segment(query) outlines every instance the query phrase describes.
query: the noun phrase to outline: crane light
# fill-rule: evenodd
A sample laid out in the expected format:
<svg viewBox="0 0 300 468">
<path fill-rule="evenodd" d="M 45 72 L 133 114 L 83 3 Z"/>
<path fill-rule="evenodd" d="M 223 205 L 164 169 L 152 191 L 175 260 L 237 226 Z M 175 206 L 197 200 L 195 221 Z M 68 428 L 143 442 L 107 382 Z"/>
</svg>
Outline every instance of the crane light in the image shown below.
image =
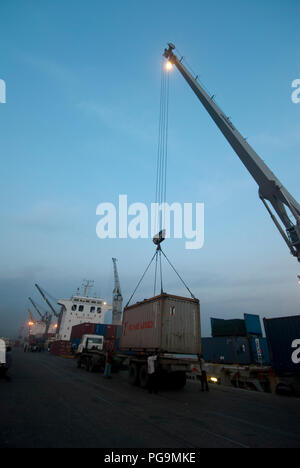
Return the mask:
<svg viewBox="0 0 300 468">
<path fill-rule="evenodd" d="M 173 64 L 169 61 L 167 61 L 165 65 L 166 70 L 169 71 L 173 68 Z"/>
<path fill-rule="evenodd" d="M 34 324 L 34 322 L 30 321 L 28 322 L 28 326 L 33 326 Z"/>
</svg>

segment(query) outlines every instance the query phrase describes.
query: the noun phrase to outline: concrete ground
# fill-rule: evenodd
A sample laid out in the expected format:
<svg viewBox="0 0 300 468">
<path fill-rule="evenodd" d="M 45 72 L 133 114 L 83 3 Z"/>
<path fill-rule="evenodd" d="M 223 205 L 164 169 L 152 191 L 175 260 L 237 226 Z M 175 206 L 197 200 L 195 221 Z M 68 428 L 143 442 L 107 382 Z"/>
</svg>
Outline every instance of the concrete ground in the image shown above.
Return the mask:
<svg viewBox="0 0 300 468">
<path fill-rule="evenodd" d="M 177 448 L 230 447 L 237 448 L 260 447 L 300 447 L 300 399 L 253 392 L 224 387 L 210 386 L 210 392 L 202 394 L 197 383 L 189 382 L 183 391 L 162 390 L 158 395 L 151 395 L 141 388 L 129 386 L 125 371 L 113 376 L 112 380 L 105 380 L 100 373 L 91 374 L 82 369 L 77 369 L 74 361 L 53 356 L 47 353 L 24 353 L 20 350 L 14 350 L 11 383 L 0 380 L 0 447 L 61 448 L 89 447 L 120 448 Z"/>
</svg>

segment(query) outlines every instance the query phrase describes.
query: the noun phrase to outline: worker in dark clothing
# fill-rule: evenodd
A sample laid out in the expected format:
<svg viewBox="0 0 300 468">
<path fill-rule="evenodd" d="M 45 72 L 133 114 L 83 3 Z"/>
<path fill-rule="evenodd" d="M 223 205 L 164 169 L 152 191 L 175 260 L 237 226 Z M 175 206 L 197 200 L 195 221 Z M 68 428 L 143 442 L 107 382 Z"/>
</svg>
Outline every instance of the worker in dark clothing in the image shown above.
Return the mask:
<svg viewBox="0 0 300 468">
<path fill-rule="evenodd" d="M 7 381 L 10 381 L 11 379 L 10 375 L 8 375 L 9 369 L 11 368 L 12 362 L 12 350 L 11 346 L 8 346 L 6 350 L 6 366 L 7 368 L 5 377 Z"/>
<path fill-rule="evenodd" d="M 209 391 L 209 388 L 207 378 L 207 374 L 205 368 L 205 362 L 201 353 L 199 356 L 198 354 L 199 365 L 200 363 L 201 377 L 201 390 L 202 392 L 207 391 Z"/>
<path fill-rule="evenodd" d="M 147 360 L 148 374 L 148 392 L 157 394 L 158 392 L 158 356 L 157 354 L 155 355 L 149 356 Z"/>
</svg>

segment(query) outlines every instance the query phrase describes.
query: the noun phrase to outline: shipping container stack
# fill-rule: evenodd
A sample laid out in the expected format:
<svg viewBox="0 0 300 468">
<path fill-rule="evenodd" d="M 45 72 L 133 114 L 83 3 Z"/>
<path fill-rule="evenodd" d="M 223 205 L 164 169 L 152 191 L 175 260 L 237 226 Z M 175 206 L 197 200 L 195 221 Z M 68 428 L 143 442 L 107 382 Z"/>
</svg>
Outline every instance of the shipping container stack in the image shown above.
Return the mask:
<svg viewBox="0 0 300 468">
<path fill-rule="evenodd" d="M 269 365 L 270 361 L 268 347 L 266 339 L 262 335 L 262 330 L 259 316 L 252 314 L 244 314 L 244 319 L 227 320 L 211 318 L 212 338 L 203 338 L 202 341 L 203 356 L 206 361 L 223 364 L 231 364 L 248 365 L 252 364 L 259 365 Z"/>
<path fill-rule="evenodd" d="M 96 324 L 92 323 L 81 323 L 83 324 L 79 324 L 72 327 L 71 336 L 71 341 L 74 339 L 81 339 L 83 335 L 94 335 L 95 333 Z"/>
<path fill-rule="evenodd" d="M 50 349 L 50 353 L 57 356 L 67 356 L 71 355 L 71 349 L 72 343 L 69 341 L 63 341 L 57 340 L 59 341 L 54 341 L 51 345 Z"/>
<path fill-rule="evenodd" d="M 71 340 L 73 350 L 77 349 L 81 341 L 82 335 L 96 335 L 104 337 L 104 350 L 110 350 L 114 352 L 119 351 L 119 343 L 121 332 L 121 326 L 115 325 L 103 324 L 84 323 L 72 327 Z"/>
<path fill-rule="evenodd" d="M 264 325 L 270 351 L 272 367 L 279 376 L 283 376 L 287 374 L 292 375 L 296 375 L 300 379 L 300 315 L 293 316 L 290 316 L 278 318 L 264 319 Z"/>
</svg>

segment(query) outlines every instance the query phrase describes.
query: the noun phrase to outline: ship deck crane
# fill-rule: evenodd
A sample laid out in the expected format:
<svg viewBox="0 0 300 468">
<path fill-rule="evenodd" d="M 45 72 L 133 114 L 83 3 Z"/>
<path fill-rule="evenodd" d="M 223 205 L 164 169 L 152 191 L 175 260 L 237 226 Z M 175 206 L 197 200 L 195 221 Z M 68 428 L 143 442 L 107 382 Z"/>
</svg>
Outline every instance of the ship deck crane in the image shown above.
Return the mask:
<svg viewBox="0 0 300 468">
<path fill-rule="evenodd" d="M 38 284 L 35 284 L 35 286 L 38 290 L 45 301 L 50 308 L 54 315 L 54 316 L 58 318 L 59 316 L 59 315 L 50 302 L 47 298 L 45 294 L 41 288 L 40 288 Z"/>
<path fill-rule="evenodd" d="M 40 311 L 36 304 L 30 296 L 28 299 L 32 304 L 36 311 L 39 315 L 41 318 L 42 322 L 44 322 L 46 326 L 45 333 L 45 335 L 47 335 L 50 327 L 51 325 L 52 317 L 51 313 L 47 312 L 43 315 Z"/>
<path fill-rule="evenodd" d="M 120 286 L 120 282 L 117 267 L 117 260 L 116 258 L 112 258 L 113 263 L 114 275 L 114 287 L 113 291 L 112 312 L 112 324 L 115 325 L 121 325 L 122 307 L 123 299 Z"/>
<path fill-rule="evenodd" d="M 45 320 L 45 315 L 42 314 L 35 303 L 31 297 L 28 298 L 29 300 L 32 304 L 36 311 L 43 321 Z"/>
<path fill-rule="evenodd" d="M 181 60 L 174 53 L 175 46 L 170 42 L 163 55 L 171 65 L 175 65 L 185 79 L 238 156 L 249 172 L 257 183 L 259 188 L 259 196 L 288 247 L 292 255 L 296 257 L 300 263 L 300 205 L 281 183 L 265 163 L 233 125 L 230 119 L 219 107 L 214 100 L 214 96 L 210 96 L 183 64 Z M 287 210 L 292 214 L 295 221 L 291 220 Z M 276 213 L 273 212 L 269 204 L 271 204 Z M 281 226 L 280 220 L 285 229 Z"/>
<path fill-rule="evenodd" d="M 29 320 L 28 324 L 29 326 L 33 326 L 35 323 L 35 321 L 31 310 L 28 307 Z"/>
</svg>

